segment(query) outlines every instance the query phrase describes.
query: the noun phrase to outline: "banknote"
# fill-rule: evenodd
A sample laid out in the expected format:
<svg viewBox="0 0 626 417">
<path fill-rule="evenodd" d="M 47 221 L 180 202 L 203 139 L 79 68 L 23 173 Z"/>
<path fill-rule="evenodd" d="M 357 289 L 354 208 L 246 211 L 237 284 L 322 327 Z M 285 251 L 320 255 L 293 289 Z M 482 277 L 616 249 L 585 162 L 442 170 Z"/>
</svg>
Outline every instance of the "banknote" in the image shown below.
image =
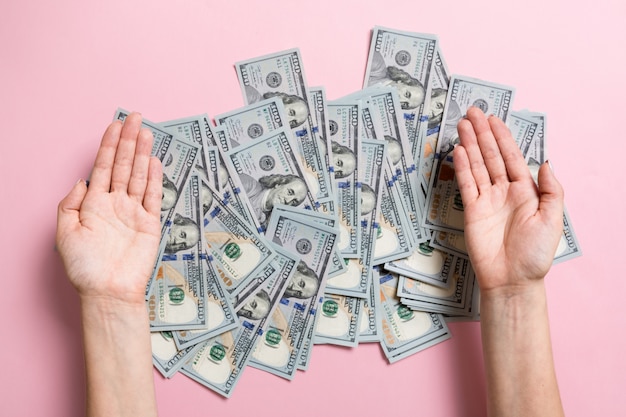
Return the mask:
<svg viewBox="0 0 626 417">
<path fill-rule="evenodd" d="M 349 239 L 346 246 L 345 239 L 340 243 L 341 253 L 344 258 L 356 258 L 360 256 L 361 243 L 359 229 L 360 191 L 358 187 L 359 179 L 359 137 L 360 133 L 359 112 L 359 103 L 353 100 L 345 102 L 331 101 L 327 103 L 328 113 L 328 120 L 331 146 L 330 153 L 332 158 L 331 167 L 334 177 L 334 183 L 333 187 L 336 193 L 339 219 L 342 230 L 342 237 L 348 235 Z"/>
<path fill-rule="evenodd" d="M 218 139 L 220 143 L 221 149 L 225 152 L 256 139 L 287 125 L 287 118 L 282 100 L 278 97 L 268 98 L 237 109 L 215 116 L 215 121 L 224 133 Z"/>
<path fill-rule="evenodd" d="M 365 76 L 364 87 L 377 85 L 393 87 L 397 90 L 409 140 L 411 144 L 411 156 L 417 161 L 420 144 L 426 135 L 428 101 L 430 97 L 427 91 L 438 42 L 435 35 L 399 31 L 376 26 L 373 30 Z"/>
<path fill-rule="evenodd" d="M 283 204 L 302 207 L 306 209 L 317 210 L 318 204 L 304 179 L 304 172 L 296 155 L 290 139 L 290 133 L 282 128 L 246 145 L 235 148 L 225 154 L 226 160 L 230 172 L 236 173 L 241 183 L 249 204 L 256 217 L 257 227 L 265 229 L 269 221 L 274 204 Z"/>
<path fill-rule="evenodd" d="M 457 76 L 452 76 L 442 118 L 442 125 L 438 140 L 434 171 L 431 176 L 427 194 L 426 211 L 423 220 L 424 227 L 435 230 L 452 231 L 462 232 L 464 219 L 462 201 L 455 175 L 452 157 L 454 147 L 459 141 L 457 127 L 458 122 L 465 115 L 468 108 L 472 106 L 478 107 L 487 115 L 495 115 L 506 123 L 514 97 L 514 88 L 467 77 Z"/>
<path fill-rule="evenodd" d="M 438 45 L 436 52 L 430 80 L 430 100 L 428 112 L 428 121 L 426 137 L 422 144 L 418 161 L 418 173 L 420 194 L 418 196 L 420 202 L 420 206 L 425 208 L 425 201 L 427 189 L 430 182 L 430 178 L 433 167 L 437 145 L 448 88 L 450 78 L 448 69 L 440 49 Z"/>
<path fill-rule="evenodd" d="M 318 311 L 323 307 L 322 296 L 328 271 L 338 236 L 336 230 L 286 211 L 279 211 L 272 217 L 265 236 L 274 243 L 299 258 L 296 271 L 287 286 L 283 298 L 270 320 L 269 326 L 280 338 L 283 344 L 270 344 L 258 342 L 250 365 L 291 380 L 295 375 L 298 355 L 306 341 L 307 329 L 314 326 L 318 316 Z"/>
<path fill-rule="evenodd" d="M 208 261 L 208 257 L 204 253 L 202 264 L 206 281 L 207 292 L 206 293 L 206 310 L 207 322 L 206 326 L 200 329 L 192 330 L 179 330 L 173 333 L 175 342 L 178 349 L 182 349 L 196 344 L 237 327 L 239 323 L 236 316 L 230 297 L 223 287 L 212 262 Z"/>
<path fill-rule="evenodd" d="M 151 332 L 151 343 L 153 363 L 155 367 L 164 377 L 169 378 L 175 374 L 183 365 L 186 357 L 196 350 L 199 346 L 193 345 L 180 349 L 176 345 L 172 331 L 166 331 L 158 332 Z"/>
<path fill-rule="evenodd" d="M 454 267 L 454 255 L 444 251 L 433 248 L 430 244 L 430 240 L 420 244 L 416 250 L 408 257 L 403 259 L 392 261 L 385 263 L 384 268 L 389 271 L 415 279 L 442 288 L 449 288 L 451 275 Z"/>
<path fill-rule="evenodd" d="M 184 139 L 189 142 L 197 144 L 201 149 L 208 144 L 208 140 L 204 126 L 204 118 L 209 116 L 203 115 L 194 116 L 162 122 L 158 124 L 164 129 L 170 131 L 176 136 Z M 207 168 L 206 155 L 204 151 L 202 151 L 196 161 L 196 171 L 199 173 L 204 173 Z"/>
<path fill-rule="evenodd" d="M 530 152 L 532 145 L 543 147 L 543 140 L 538 138 L 539 132 L 538 133 L 540 121 L 535 119 L 531 116 L 521 112 L 516 111 L 512 111 L 507 120 L 507 126 L 516 142 L 526 159 L 532 158 L 540 163 L 544 162 L 543 149 L 536 153 L 536 147 L 532 147 L 535 152 Z M 535 140 L 536 136 L 538 140 Z"/>
<path fill-rule="evenodd" d="M 448 339 L 450 335 L 445 321 L 441 314 L 416 311 L 410 309 L 401 303 L 397 295 L 398 277 L 392 274 L 386 274 L 380 277 L 380 290 L 379 294 L 380 300 L 378 307 L 377 316 L 382 330 L 381 343 L 384 353 L 390 363 L 394 362 Z"/>
<path fill-rule="evenodd" d="M 196 163 L 196 159 L 202 152 L 201 146 L 174 135 L 157 124 L 143 118 L 141 127 L 148 128 L 152 133 L 154 138 L 152 150 L 152 155 L 157 157 L 162 162 L 163 170 L 163 194 L 161 208 L 161 241 L 163 241 L 173 215 L 174 208 L 190 174 Z M 118 108 L 114 119 L 124 121 L 130 112 Z"/>
<path fill-rule="evenodd" d="M 359 343 L 380 342 L 381 336 L 380 337 L 381 332 L 377 324 L 377 318 L 376 314 L 378 302 L 379 286 L 379 282 L 381 270 L 380 266 L 373 266 L 372 277 L 367 299 L 362 299 L 362 311 L 360 320 L 358 341 Z"/>
<path fill-rule="evenodd" d="M 433 231 L 431 240 L 430 241 L 430 245 L 434 248 L 439 249 L 444 252 L 448 252 L 463 258 L 469 259 L 464 233 L 453 232 Z"/>
<path fill-rule="evenodd" d="M 312 187 L 315 199 L 321 203 L 332 200 L 330 180 L 324 155 L 324 149 L 320 149 L 320 142 L 314 129 L 314 125 L 311 114 L 306 80 L 301 56 L 299 49 L 292 49 L 236 63 L 235 66 L 246 104 L 252 104 L 267 98 L 278 97 L 283 101 L 288 124 L 295 139 L 296 153 L 302 160 L 302 164 L 305 181 Z"/>
<path fill-rule="evenodd" d="M 233 391 L 252 355 L 254 346 L 258 339 L 271 344 L 280 344 L 280 335 L 268 328 L 270 318 L 280 302 L 288 283 L 295 272 L 298 260 L 284 251 L 278 250 L 278 254 L 282 255 L 278 268 L 278 273 L 273 276 L 268 286 L 258 292 L 255 297 L 238 310 L 238 314 L 241 325 L 232 331 L 226 332 L 199 344 L 199 348 L 193 355 L 189 355 L 180 371 L 194 380 L 225 397 L 229 397 Z"/>
<path fill-rule="evenodd" d="M 228 201 L 222 199 L 218 192 L 203 182 L 202 190 L 204 195 L 202 227 L 207 256 L 215 266 L 222 284 L 230 296 L 234 296 L 241 292 L 245 285 L 257 275 L 271 259 L 274 250 L 251 224 L 247 222 L 229 207 Z"/>
<path fill-rule="evenodd" d="M 201 230 L 202 210 L 202 200 L 200 180 L 197 174 L 193 173 L 183 189 L 174 211 L 174 217 L 166 245 L 164 256 L 148 295 L 148 309 L 151 331 L 157 331 L 187 329 L 200 329 L 207 326 L 207 317 L 206 313 L 207 303 L 206 283 L 202 264 L 204 252 Z"/>
<path fill-rule="evenodd" d="M 475 277 L 469 260 L 456 257 L 454 263 L 454 267 L 449 288 L 445 289 L 429 284 L 409 278 L 401 276 L 399 277 L 397 294 L 404 305 L 416 310 L 453 315 L 469 316 L 472 303 L 472 293 L 475 281 Z"/>
<path fill-rule="evenodd" d="M 331 227 L 337 232 L 339 237 L 336 241 L 335 252 L 332 256 L 327 273 L 329 278 L 344 272 L 346 269 L 345 263 L 342 258 L 338 247 L 338 243 L 341 242 L 341 233 L 343 229 L 338 227 L 339 222 L 336 216 L 334 216 L 320 212 L 314 212 L 300 209 L 295 207 L 279 204 L 274 209 L 275 212 L 289 212 L 292 218 L 305 219 Z"/>
<path fill-rule="evenodd" d="M 207 165 L 205 173 L 206 175 L 205 180 L 207 184 L 216 190 L 221 191 L 225 184 L 224 172 L 220 170 L 225 168 L 220 164 L 222 160 L 220 156 L 218 146 L 206 145 L 204 147 L 205 158 Z"/>
<path fill-rule="evenodd" d="M 360 298 L 366 298 L 372 274 L 373 256 L 375 252 L 376 238 L 379 227 L 378 223 L 381 201 L 381 195 L 383 184 L 383 170 L 385 163 L 386 142 L 378 140 L 360 139 L 361 182 L 360 228 L 361 234 L 361 257 L 357 259 L 348 259 L 346 272 L 328 280 L 326 292 L 334 294 L 345 295 Z"/>
<path fill-rule="evenodd" d="M 331 344 L 350 347 L 357 347 L 359 340 L 360 326 L 363 303 L 364 299 L 333 294 L 324 294 L 322 304 L 319 311 L 313 339 L 314 344 Z"/>
</svg>

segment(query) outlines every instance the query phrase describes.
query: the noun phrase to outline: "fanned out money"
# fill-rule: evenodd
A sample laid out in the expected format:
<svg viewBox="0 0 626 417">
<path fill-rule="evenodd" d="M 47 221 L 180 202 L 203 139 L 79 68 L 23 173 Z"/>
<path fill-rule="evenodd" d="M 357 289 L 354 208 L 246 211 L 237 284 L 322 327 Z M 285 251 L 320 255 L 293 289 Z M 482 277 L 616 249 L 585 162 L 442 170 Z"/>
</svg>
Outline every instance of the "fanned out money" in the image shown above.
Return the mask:
<svg viewBox="0 0 626 417">
<path fill-rule="evenodd" d="M 446 322 L 480 320 L 478 284 L 466 249 L 463 231 L 463 206 L 453 168 L 454 146 L 458 141 L 457 124 L 471 105 L 506 121 L 534 177 L 546 158 L 546 113 L 513 110 L 514 88 L 449 72 L 436 36 L 377 27 L 373 30 L 363 89 L 329 102 L 324 88 L 307 86 L 304 61 L 297 48 L 235 63 L 245 105 L 211 118 L 205 114 L 157 123 L 142 121 L 155 137 L 152 153 L 161 160 L 164 168 L 160 251 L 145 297 L 150 320 L 154 366 L 167 378 L 179 371 L 221 395 L 230 397 L 248 365 L 289 380 L 313 365 L 315 344 L 332 344 L 356 349 L 359 343 L 378 343 L 391 364 L 451 338 Z M 569 215 L 564 211 L 563 234 L 553 262 L 560 262 L 582 255 Z M 119 109 L 114 118 L 124 120 L 128 113 Z"/>
</svg>

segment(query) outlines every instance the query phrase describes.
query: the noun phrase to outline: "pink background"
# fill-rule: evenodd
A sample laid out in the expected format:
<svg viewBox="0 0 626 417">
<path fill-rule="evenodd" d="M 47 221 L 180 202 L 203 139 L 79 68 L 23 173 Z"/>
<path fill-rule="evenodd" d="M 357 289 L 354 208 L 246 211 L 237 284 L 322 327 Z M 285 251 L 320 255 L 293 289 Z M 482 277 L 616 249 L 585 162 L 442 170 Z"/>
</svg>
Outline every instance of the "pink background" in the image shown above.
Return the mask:
<svg viewBox="0 0 626 417">
<path fill-rule="evenodd" d="M 549 157 L 566 191 L 566 202 L 585 256 L 554 267 L 546 280 L 555 359 L 564 408 L 569 416 L 626 416 L 626 338 L 626 281 L 623 277 L 624 244 L 624 121 L 626 26 L 626 7 L 623 0 L 596 0 L 585 7 L 565 0 L 488 1 L 362 1 L 260 1 L 156 0 L 144 1 L 3 0 L 0 4 L 0 81 L 2 148 L 0 152 L 1 212 L 5 271 L 0 310 L 3 327 L 0 415 L 7 416 L 76 416 L 84 414 L 84 371 L 78 300 L 53 249 L 57 204 L 78 178 L 88 176 L 101 135 L 118 106 L 139 111 L 148 119 L 159 121 L 207 112 L 211 116 L 243 105 L 233 64 L 237 61 L 293 47 L 300 47 L 309 85 L 324 85 L 331 100 L 361 88 L 372 26 L 378 25 L 437 35 L 451 72 L 516 86 L 515 108 L 548 112 Z M 485 416 L 485 390 L 479 324 L 451 324 L 453 339 L 390 366 L 376 344 L 355 348 L 315 347 L 310 370 L 289 382 L 254 369 L 247 369 L 231 399 L 226 400 L 180 374 L 167 381 L 155 372 L 158 403 L 161 416 L 285 415 L 289 410 L 301 416 L 338 415 L 378 415 Z"/>
</svg>

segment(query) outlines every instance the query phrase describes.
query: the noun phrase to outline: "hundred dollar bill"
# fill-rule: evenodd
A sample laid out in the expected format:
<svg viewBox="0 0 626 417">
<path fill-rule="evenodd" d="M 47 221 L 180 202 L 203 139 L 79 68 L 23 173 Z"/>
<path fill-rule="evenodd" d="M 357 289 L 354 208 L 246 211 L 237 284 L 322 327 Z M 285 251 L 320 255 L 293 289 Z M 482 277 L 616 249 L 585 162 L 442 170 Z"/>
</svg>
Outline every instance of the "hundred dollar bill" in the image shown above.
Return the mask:
<svg viewBox="0 0 626 417">
<path fill-rule="evenodd" d="M 239 323 L 229 296 L 222 286 L 212 263 L 204 253 L 202 264 L 207 285 L 206 302 L 206 309 L 207 323 L 205 327 L 195 330 L 180 330 L 173 333 L 175 342 L 178 349 L 182 349 L 196 344 L 237 327 Z"/>
<path fill-rule="evenodd" d="M 311 114 L 313 125 L 313 130 L 317 135 L 319 143 L 318 146 L 321 152 L 324 156 L 327 170 L 330 174 L 330 168 L 333 164 L 331 159 L 331 155 L 328 149 L 331 149 L 327 102 L 325 88 L 320 86 L 318 86 L 309 88 L 309 93 L 311 108 Z M 335 176 L 329 175 L 329 184 L 332 193 L 334 190 L 334 184 L 332 180 Z"/>
<path fill-rule="evenodd" d="M 153 363 L 155 367 L 164 377 L 169 378 L 172 376 L 183 366 L 185 357 L 193 352 L 198 347 L 194 345 L 179 349 L 176 345 L 172 331 L 164 331 L 160 332 L 151 332 L 151 343 Z"/>
<path fill-rule="evenodd" d="M 206 159 L 206 154 L 203 148 L 208 144 L 208 139 L 206 136 L 206 131 L 204 128 L 204 118 L 209 116 L 203 115 L 188 117 L 158 123 L 164 129 L 170 131 L 177 136 L 183 138 L 189 142 L 197 144 L 202 150 L 196 161 L 196 172 L 207 175 L 206 171 L 208 167 Z"/>
<path fill-rule="evenodd" d="M 294 137 L 298 155 L 302 160 L 303 171 L 305 180 L 311 187 L 315 186 L 315 199 L 321 203 L 333 200 L 326 162 L 316 134 L 313 130 L 314 125 L 311 114 L 307 86 L 299 49 L 288 50 L 236 63 L 235 66 L 246 104 L 252 104 L 262 100 L 274 97 L 280 98 L 283 102 L 289 126 Z"/>
<path fill-rule="evenodd" d="M 237 329 L 221 334 L 198 345 L 198 350 L 188 357 L 180 372 L 225 397 L 229 397 L 232 393 L 245 368 L 252 356 L 254 346 L 259 338 L 279 341 L 276 334 L 266 328 L 274 310 L 279 304 L 289 281 L 295 272 L 298 260 L 284 251 L 277 250 L 282 257 L 278 264 L 278 273 L 272 277 L 269 285 L 257 293 L 254 298 L 239 309 L 238 314 L 241 324 Z"/>
<path fill-rule="evenodd" d="M 265 229 L 269 221 L 274 204 L 283 204 L 302 207 L 306 209 L 317 210 L 318 205 L 307 184 L 304 179 L 304 173 L 299 160 L 296 156 L 287 132 L 283 128 L 244 146 L 240 146 L 226 153 L 226 160 L 230 171 L 236 173 L 242 185 L 250 206 L 256 217 L 257 227 Z"/>
<path fill-rule="evenodd" d="M 358 344 L 361 317 L 363 309 L 363 299 L 353 297 L 331 294 L 324 294 L 323 300 L 316 325 L 313 340 L 314 344 L 331 344 L 350 347 L 356 347 Z"/>
<path fill-rule="evenodd" d="M 234 296 L 241 292 L 247 283 L 253 279 L 264 267 L 271 260 L 274 250 L 264 238 L 258 234 L 255 228 L 236 213 L 229 208 L 228 201 L 222 199 L 218 192 L 203 183 L 203 218 L 202 223 L 206 252 L 216 269 L 223 286 L 230 296 Z"/>
<path fill-rule="evenodd" d="M 543 149 L 540 150 L 539 155 L 535 152 L 531 153 L 530 151 L 533 144 L 543 147 L 543 139 L 535 140 L 538 134 L 539 122 L 532 117 L 521 112 L 512 111 L 507 121 L 507 126 L 526 159 L 532 158 L 540 162 L 543 162 Z"/>
<path fill-rule="evenodd" d="M 360 133 L 359 112 L 359 105 L 357 101 L 345 102 L 332 101 L 327 103 L 330 138 L 331 145 L 330 152 L 332 156 L 331 170 L 334 175 L 334 183 L 333 187 L 336 192 L 339 218 L 343 236 L 349 235 L 348 243 L 343 238 L 340 243 L 341 253 L 344 258 L 359 258 L 361 246 L 359 227 L 360 193 L 358 186 L 359 182 L 359 137 Z"/>
<path fill-rule="evenodd" d="M 317 312 L 321 307 L 323 290 L 337 239 L 336 230 L 285 211 L 278 211 L 271 219 L 266 234 L 267 238 L 280 247 L 300 258 L 296 270 L 288 284 L 282 300 L 271 318 L 269 327 L 274 332 L 271 340 L 260 339 L 254 352 L 251 365 L 288 379 L 294 378 L 299 353 L 306 342 L 307 329 L 314 326 L 318 316 Z"/>
<path fill-rule="evenodd" d="M 337 244 L 341 241 L 341 230 L 338 226 L 338 219 L 334 216 L 319 212 L 314 212 L 300 209 L 295 207 L 279 204 L 273 209 L 276 211 L 290 213 L 291 218 L 304 219 L 325 225 L 334 229 L 338 234 Z M 329 278 L 344 272 L 346 269 L 345 263 L 341 257 L 338 248 L 336 244 L 335 251 L 330 262 L 327 274 Z"/>
<path fill-rule="evenodd" d="M 275 98 L 266 99 L 229 112 L 218 115 L 215 118 L 218 127 L 225 133 L 218 137 L 222 151 L 227 152 L 232 149 L 256 139 L 283 127 L 286 125 L 287 119 L 284 106 L 280 98 L 274 97 Z"/>
<path fill-rule="evenodd" d="M 461 258 L 456 258 L 454 264 L 455 264 L 449 288 L 445 289 L 438 287 L 405 277 L 401 276 L 399 278 L 397 295 L 400 297 L 402 303 L 410 308 L 422 311 L 454 315 L 469 316 L 472 303 L 472 294 L 475 278 L 469 260 Z"/>
<path fill-rule="evenodd" d="M 430 240 L 420 244 L 418 248 L 408 257 L 403 259 L 393 261 L 385 263 L 385 269 L 438 287 L 445 288 L 449 288 L 450 284 L 450 275 L 454 267 L 454 255 L 434 248 L 430 244 Z"/>
<path fill-rule="evenodd" d="M 382 331 L 381 345 L 388 361 L 392 363 L 446 340 L 450 337 L 450 333 L 442 315 L 433 313 L 414 311 L 402 304 L 396 294 L 398 283 L 398 278 L 392 274 L 387 274 L 380 277 L 380 301 L 377 314 Z"/>
<path fill-rule="evenodd" d="M 199 329 L 205 327 L 207 323 L 206 308 L 206 283 L 202 264 L 203 252 L 203 244 L 201 232 L 202 202 L 200 181 L 198 175 L 194 173 L 190 178 L 183 190 L 174 211 L 174 219 L 165 248 L 165 254 L 149 292 L 147 304 L 151 330 L 156 331 L 187 329 Z"/>
<path fill-rule="evenodd" d="M 385 163 L 386 141 L 361 139 L 360 143 L 362 167 L 360 218 L 361 232 L 361 257 L 357 259 L 348 259 L 346 272 L 328 280 L 326 292 L 334 294 L 352 296 L 358 298 L 366 298 L 372 276 L 372 264 L 376 243 L 376 237 L 379 226 L 377 222 L 380 209 L 383 178 L 383 171 Z"/>
<path fill-rule="evenodd" d="M 465 259 L 469 259 L 469 257 L 465 240 L 463 233 L 459 233 L 438 231 L 433 231 L 430 245 L 434 248 L 442 250 L 442 251 L 454 254 Z"/>
<path fill-rule="evenodd" d="M 364 87 L 378 85 L 394 87 L 399 95 L 408 137 L 411 144 L 411 156 L 417 160 L 421 142 L 425 138 L 429 95 L 427 91 L 432 70 L 432 66 L 438 42 L 435 35 L 399 31 L 380 27 L 375 27 L 373 31 L 365 76 Z"/>
<path fill-rule="evenodd" d="M 161 207 L 161 241 L 163 241 L 173 214 L 174 208 L 181 192 L 186 183 L 189 176 L 196 163 L 196 159 L 201 153 L 201 146 L 178 137 L 160 127 L 159 125 L 149 121 L 146 119 L 142 119 L 142 127 L 147 128 L 152 132 L 154 139 L 151 155 L 156 157 L 162 162 L 163 170 L 163 195 Z M 130 112 L 118 108 L 114 119 L 124 121 Z"/>
<path fill-rule="evenodd" d="M 379 287 L 379 280 L 381 271 L 380 266 L 373 267 L 372 278 L 367 299 L 362 299 L 363 304 L 359 328 L 358 342 L 361 343 L 376 342 L 380 342 L 381 334 L 380 330 L 377 324 L 377 319 L 376 314 L 378 301 Z"/>
<path fill-rule="evenodd" d="M 459 141 L 457 127 L 458 122 L 466 113 L 468 108 L 472 106 L 478 107 L 487 115 L 495 115 L 506 123 L 514 96 L 514 88 L 463 76 L 453 76 L 450 81 L 449 89 L 442 119 L 442 129 L 439 136 L 434 171 L 431 177 L 427 195 L 426 212 L 423 221 L 426 228 L 437 230 L 463 232 L 463 206 L 455 175 L 452 157 L 454 147 Z"/>
<path fill-rule="evenodd" d="M 428 121 L 426 137 L 420 149 L 418 169 L 418 173 L 420 193 L 418 196 L 423 212 L 425 209 L 425 199 L 435 158 L 435 154 L 447 95 L 449 82 L 449 72 L 439 47 L 437 47 L 433 69 L 430 80 L 430 100 L 428 112 Z"/>
</svg>

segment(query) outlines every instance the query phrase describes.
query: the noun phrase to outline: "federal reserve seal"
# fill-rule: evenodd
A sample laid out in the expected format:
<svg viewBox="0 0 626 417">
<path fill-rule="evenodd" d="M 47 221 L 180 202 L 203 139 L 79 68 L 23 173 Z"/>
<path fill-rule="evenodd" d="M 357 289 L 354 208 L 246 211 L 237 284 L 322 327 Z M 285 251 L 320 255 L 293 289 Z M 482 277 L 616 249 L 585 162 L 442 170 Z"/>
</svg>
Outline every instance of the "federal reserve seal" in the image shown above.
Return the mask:
<svg viewBox="0 0 626 417">
<path fill-rule="evenodd" d="M 489 107 L 488 103 L 486 100 L 482 99 L 478 99 L 474 101 L 473 106 L 478 107 L 484 113 L 486 113 L 488 111 Z"/>
<path fill-rule="evenodd" d="M 260 124 L 256 123 L 252 123 L 248 128 L 247 132 L 249 137 L 253 139 L 259 137 L 263 134 L 263 128 Z"/>
<path fill-rule="evenodd" d="M 405 66 L 409 64 L 411 60 L 411 56 L 409 52 L 405 50 L 401 50 L 396 53 L 395 58 L 396 63 L 400 66 Z"/>
<path fill-rule="evenodd" d="M 311 251 L 312 247 L 311 241 L 305 238 L 300 238 L 296 243 L 296 249 L 299 253 L 303 255 L 307 254 Z"/>
<path fill-rule="evenodd" d="M 334 120 L 330 120 L 329 123 L 329 128 L 330 134 L 331 136 L 335 135 L 338 131 L 338 125 Z"/>
<path fill-rule="evenodd" d="M 259 160 L 259 165 L 262 170 L 266 171 L 270 171 L 274 168 L 275 164 L 275 161 L 273 157 L 269 155 L 264 155 L 266 156 L 262 156 Z"/>
<path fill-rule="evenodd" d="M 273 88 L 276 88 L 281 85 L 282 81 L 282 78 L 280 74 L 276 72 L 271 72 L 266 76 L 266 81 L 267 85 Z"/>
</svg>

